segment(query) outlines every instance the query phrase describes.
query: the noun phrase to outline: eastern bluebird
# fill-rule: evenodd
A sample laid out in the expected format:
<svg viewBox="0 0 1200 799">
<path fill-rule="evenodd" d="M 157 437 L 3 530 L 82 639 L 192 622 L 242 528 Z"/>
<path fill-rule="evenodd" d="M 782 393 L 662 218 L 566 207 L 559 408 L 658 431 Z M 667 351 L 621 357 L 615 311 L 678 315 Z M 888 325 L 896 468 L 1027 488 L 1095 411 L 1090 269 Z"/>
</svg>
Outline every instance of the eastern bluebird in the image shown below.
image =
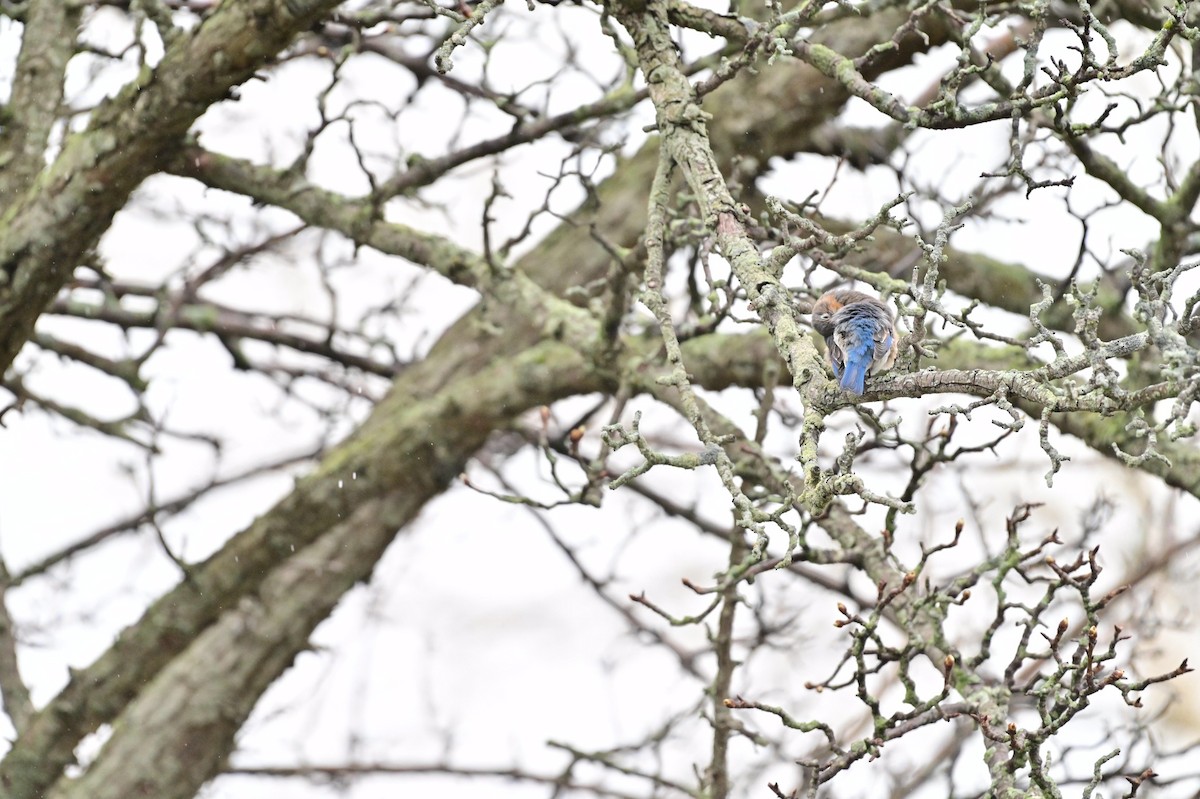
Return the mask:
<svg viewBox="0 0 1200 799">
<path fill-rule="evenodd" d="M 814 329 L 825 338 L 832 367 L 841 387 L 857 394 L 863 394 L 865 377 L 889 369 L 894 365 L 898 352 L 898 341 L 893 314 L 883 302 L 859 291 L 840 289 L 827 292 L 813 305 L 812 324 Z"/>
</svg>

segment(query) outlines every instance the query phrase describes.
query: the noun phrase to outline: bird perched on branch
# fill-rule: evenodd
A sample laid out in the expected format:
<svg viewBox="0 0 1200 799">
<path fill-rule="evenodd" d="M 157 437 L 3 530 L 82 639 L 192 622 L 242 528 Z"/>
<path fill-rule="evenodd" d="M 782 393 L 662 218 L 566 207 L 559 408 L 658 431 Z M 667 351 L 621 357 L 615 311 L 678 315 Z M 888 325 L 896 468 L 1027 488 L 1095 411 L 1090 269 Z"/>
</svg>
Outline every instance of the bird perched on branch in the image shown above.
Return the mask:
<svg viewBox="0 0 1200 799">
<path fill-rule="evenodd" d="M 893 314 L 883 302 L 862 292 L 846 289 L 839 289 L 824 293 L 812 307 L 812 327 L 825 338 L 831 363 L 842 388 L 861 395 L 864 390 L 865 377 L 889 369 L 894 365 L 898 351 L 898 338 Z"/>
</svg>

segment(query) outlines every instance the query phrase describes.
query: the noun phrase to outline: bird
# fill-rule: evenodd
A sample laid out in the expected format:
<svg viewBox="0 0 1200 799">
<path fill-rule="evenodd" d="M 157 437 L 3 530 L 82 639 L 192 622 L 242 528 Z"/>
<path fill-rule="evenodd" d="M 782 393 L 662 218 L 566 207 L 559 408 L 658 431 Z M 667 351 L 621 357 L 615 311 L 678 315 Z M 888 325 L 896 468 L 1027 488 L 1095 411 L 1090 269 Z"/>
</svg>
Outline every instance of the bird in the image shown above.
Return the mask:
<svg viewBox="0 0 1200 799">
<path fill-rule="evenodd" d="M 812 326 L 825 339 L 834 374 L 842 388 L 859 395 L 864 392 L 865 377 L 889 369 L 894 365 L 898 352 L 898 338 L 893 314 L 882 301 L 862 292 L 846 289 L 838 289 L 824 293 L 812 308 Z"/>
</svg>

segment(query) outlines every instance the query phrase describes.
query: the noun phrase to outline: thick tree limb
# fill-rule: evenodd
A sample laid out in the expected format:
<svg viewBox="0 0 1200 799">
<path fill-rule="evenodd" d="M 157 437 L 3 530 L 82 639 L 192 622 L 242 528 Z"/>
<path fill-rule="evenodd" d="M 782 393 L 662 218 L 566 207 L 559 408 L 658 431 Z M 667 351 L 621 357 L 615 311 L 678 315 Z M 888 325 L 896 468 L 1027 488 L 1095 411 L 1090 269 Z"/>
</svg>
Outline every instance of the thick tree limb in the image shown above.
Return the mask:
<svg viewBox="0 0 1200 799">
<path fill-rule="evenodd" d="M 191 799 L 206 781 L 223 769 L 237 733 L 265 689 L 307 648 L 310 634 L 355 583 L 367 577 L 397 531 L 413 517 L 424 500 L 419 494 L 400 491 L 359 503 L 346 518 L 301 551 L 274 568 L 254 595 L 242 597 L 138 693 L 115 721 L 112 735 L 93 764 L 79 779 L 65 780 L 44 795 L 49 799 L 122 799 L 133 796 L 152 796 L 158 799 Z"/>
<path fill-rule="evenodd" d="M 298 482 L 296 489 L 208 560 L 192 568 L 188 579 L 156 601 L 94 664 L 75 674 L 58 696 L 36 714 L 0 764 L 0 779 L 7 799 L 36 799 L 61 776 L 62 768 L 73 761 L 74 748 L 82 737 L 116 717 L 172 659 L 188 646 L 227 609 L 237 607 L 242 598 L 256 591 L 268 573 L 367 505 L 388 519 L 389 535 L 412 519 L 427 500 L 441 493 L 460 474 L 466 462 L 494 430 L 524 410 L 578 392 L 596 391 L 604 385 L 573 347 L 548 342 L 454 381 L 436 395 L 419 397 L 399 390 L 389 395 L 354 437 L 335 449 L 314 473 Z M 247 658 L 255 658 L 249 641 L 243 643 Z M 194 772 L 178 772 L 179 780 L 192 779 Z M 395 515 L 398 508 L 407 508 L 406 515 Z M 299 647 L 278 667 L 285 667 Z M 216 683 L 218 673 L 207 675 Z"/>
<path fill-rule="evenodd" d="M 67 65 L 75 50 L 77 29 L 81 10 L 79 6 L 54 0 L 35 0 L 28 7 L 3 133 L 0 141 L 0 208 L 7 208 L 19 194 L 27 190 L 35 177 L 42 169 L 51 131 L 57 120 L 63 96 L 63 83 Z"/>
<path fill-rule="evenodd" d="M 339 4 L 337 0 L 302 2 L 295 0 L 243 0 L 223 3 L 193 31 L 174 40 L 155 69 L 144 68 L 138 78 L 95 111 L 85 132 L 68 137 L 59 156 L 28 188 L 5 207 L 0 222 L 0 371 L 6 370 L 30 334 L 36 318 L 61 287 L 83 255 L 94 245 L 136 186 L 158 170 L 190 126 L 207 108 L 225 98 L 232 87 L 246 80 L 288 44 L 294 36 Z"/>
</svg>

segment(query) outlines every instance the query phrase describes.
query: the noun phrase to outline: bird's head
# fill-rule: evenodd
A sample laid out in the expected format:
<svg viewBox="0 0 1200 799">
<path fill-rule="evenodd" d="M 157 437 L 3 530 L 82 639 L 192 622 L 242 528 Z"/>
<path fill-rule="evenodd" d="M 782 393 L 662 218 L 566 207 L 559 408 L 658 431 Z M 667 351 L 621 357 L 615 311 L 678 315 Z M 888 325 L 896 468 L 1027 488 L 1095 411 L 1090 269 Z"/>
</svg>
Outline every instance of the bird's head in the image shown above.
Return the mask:
<svg viewBox="0 0 1200 799">
<path fill-rule="evenodd" d="M 833 335 L 834 329 L 833 316 L 845 304 L 839 296 L 841 292 L 831 291 L 824 294 L 817 300 L 812 309 L 812 327 L 821 335 L 827 338 Z"/>
</svg>

